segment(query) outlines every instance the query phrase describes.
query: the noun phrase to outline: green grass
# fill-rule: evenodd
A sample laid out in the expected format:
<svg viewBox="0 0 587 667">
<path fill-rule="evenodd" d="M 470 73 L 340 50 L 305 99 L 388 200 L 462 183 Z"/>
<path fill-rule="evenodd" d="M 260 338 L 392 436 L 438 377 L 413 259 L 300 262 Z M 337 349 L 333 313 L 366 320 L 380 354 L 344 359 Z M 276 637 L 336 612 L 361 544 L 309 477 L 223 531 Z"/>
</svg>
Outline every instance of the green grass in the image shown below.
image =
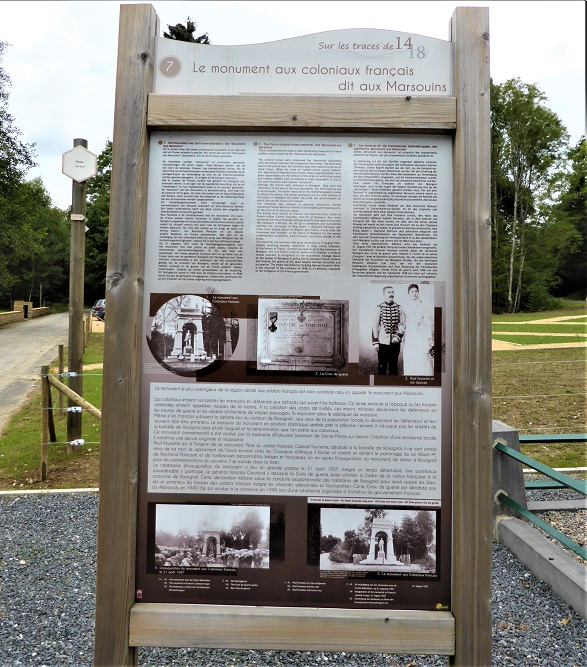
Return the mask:
<svg viewBox="0 0 587 667">
<path fill-rule="evenodd" d="M 22 486 L 40 481 L 41 412 L 41 392 L 39 386 L 28 403 L 11 419 L 0 438 L 0 488 L 10 488 L 15 485 Z M 72 457 L 67 451 L 67 411 L 60 412 L 58 399 L 59 391 L 51 389 L 56 438 L 57 442 L 49 445 L 49 455 L 48 470 L 51 477 L 51 471 L 64 466 Z M 86 443 L 74 456 L 95 457 L 99 456 L 100 422 L 89 413 L 83 413 L 82 422 L 82 437 Z M 102 384 L 101 369 L 84 371 L 83 382 L 83 397 L 97 408 L 101 408 Z M 94 332 L 84 355 L 84 364 L 102 363 L 104 334 Z M 71 484 L 59 484 L 65 488 L 76 486 L 75 480 L 71 480 Z M 57 376 L 58 369 L 54 364 L 49 371 Z M 62 403 L 67 409 L 67 398 Z"/>
<path fill-rule="evenodd" d="M 587 302 L 581 301 L 562 300 L 564 305 L 563 309 L 530 313 L 525 313 L 505 314 L 493 315 L 492 322 L 527 322 L 556 317 L 568 317 L 587 316 Z"/>
<path fill-rule="evenodd" d="M 517 429 L 521 434 L 570 433 L 586 433 L 586 401 L 585 390 L 587 379 L 584 347 L 493 352 L 492 366 L 493 418 Z M 587 465 L 587 444 L 583 443 L 527 443 L 522 446 L 522 451 L 535 459 L 552 467 L 582 467 Z"/>
<path fill-rule="evenodd" d="M 494 323 L 492 326 L 492 332 L 525 332 L 555 334 L 587 334 L 587 322 L 579 323 L 575 322 L 571 323 L 543 324 L 526 324 L 514 323 L 510 324 L 504 323 Z"/>
<path fill-rule="evenodd" d="M 565 336 L 547 335 L 548 336 L 518 334 L 519 335 L 509 335 L 505 333 L 496 332 L 491 335 L 493 339 L 520 345 L 537 345 L 563 343 L 585 343 L 587 340 L 584 336 Z"/>
<path fill-rule="evenodd" d="M 521 443 L 520 448 L 521 452 L 540 462 L 553 468 L 566 468 L 587 467 L 587 443 L 581 443 L 571 442 L 569 443 Z"/>
</svg>

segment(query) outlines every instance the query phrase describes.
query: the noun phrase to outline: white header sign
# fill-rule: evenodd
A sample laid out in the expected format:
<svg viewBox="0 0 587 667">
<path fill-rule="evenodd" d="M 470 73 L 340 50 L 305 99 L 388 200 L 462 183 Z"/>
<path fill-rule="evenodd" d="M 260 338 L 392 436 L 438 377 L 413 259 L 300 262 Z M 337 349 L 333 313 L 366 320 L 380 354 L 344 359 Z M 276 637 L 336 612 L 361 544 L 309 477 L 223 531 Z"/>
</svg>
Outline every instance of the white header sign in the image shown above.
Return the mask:
<svg viewBox="0 0 587 667">
<path fill-rule="evenodd" d="M 160 94 L 207 95 L 269 94 L 276 95 L 314 95 L 451 96 L 451 42 L 407 33 L 374 29 L 349 29 L 325 32 L 268 43 L 238 46 L 219 46 L 188 43 L 157 37 L 157 49 L 154 92 Z"/>
</svg>

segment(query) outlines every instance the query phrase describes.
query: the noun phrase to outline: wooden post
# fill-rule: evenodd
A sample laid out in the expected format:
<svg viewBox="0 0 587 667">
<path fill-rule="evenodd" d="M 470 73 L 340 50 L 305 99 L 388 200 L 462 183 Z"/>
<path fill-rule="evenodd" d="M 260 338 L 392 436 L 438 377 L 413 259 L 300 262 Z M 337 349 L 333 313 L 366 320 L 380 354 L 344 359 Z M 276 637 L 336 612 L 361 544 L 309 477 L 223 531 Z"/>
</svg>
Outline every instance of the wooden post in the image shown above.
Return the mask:
<svg viewBox="0 0 587 667">
<path fill-rule="evenodd" d="M 47 477 L 48 461 L 49 425 L 48 417 L 49 415 L 49 402 L 50 386 L 47 379 L 49 371 L 49 366 L 41 366 L 41 441 L 40 464 L 40 475 L 41 481 L 45 481 Z"/>
<path fill-rule="evenodd" d="M 83 379 L 82 375 L 83 365 L 84 338 L 83 327 L 84 281 L 86 193 L 87 189 L 86 182 L 78 182 L 72 179 L 72 216 L 81 215 L 84 219 L 71 219 L 70 273 L 69 292 L 69 332 L 68 371 L 76 373 L 74 377 L 69 378 L 69 387 L 79 395 L 83 395 Z M 67 440 L 81 439 L 82 435 L 82 413 L 68 412 L 67 417 Z M 87 147 L 87 139 L 74 139 L 74 147 L 79 146 Z M 68 445 L 68 453 L 73 452 L 75 448 Z"/>
<path fill-rule="evenodd" d="M 490 132 L 489 23 L 488 8 L 456 8 L 451 21 L 451 39 L 454 43 L 454 82 L 457 99 L 457 128 L 454 144 L 454 219 L 455 223 L 454 264 L 455 275 L 454 320 L 453 463 L 453 609 L 456 625 L 455 653 L 450 665 L 467 667 L 491 665 L 491 479 L 492 443 L 491 402 L 491 355 L 490 172 Z"/>
<path fill-rule="evenodd" d="M 62 377 L 64 370 L 64 347 L 61 343 L 58 347 L 58 368 L 59 376 Z M 59 391 L 58 401 L 59 413 L 62 414 L 64 409 L 64 405 L 63 394 Z"/>
<path fill-rule="evenodd" d="M 140 331 L 135 324 L 141 321 L 144 266 L 144 242 L 146 221 L 148 161 L 148 135 L 146 123 L 136 119 L 146 117 L 147 95 L 152 90 L 155 38 L 158 31 L 158 20 L 152 5 L 121 5 L 113 143 L 113 153 L 106 296 L 109 316 L 105 328 L 103 391 L 103 413 L 109 417 L 103 422 L 101 432 L 99 514 L 94 663 L 96 667 L 135 665 L 136 649 L 129 646 L 129 617 L 135 594 L 136 510 L 137 498 L 139 431 Z"/>
</svg>

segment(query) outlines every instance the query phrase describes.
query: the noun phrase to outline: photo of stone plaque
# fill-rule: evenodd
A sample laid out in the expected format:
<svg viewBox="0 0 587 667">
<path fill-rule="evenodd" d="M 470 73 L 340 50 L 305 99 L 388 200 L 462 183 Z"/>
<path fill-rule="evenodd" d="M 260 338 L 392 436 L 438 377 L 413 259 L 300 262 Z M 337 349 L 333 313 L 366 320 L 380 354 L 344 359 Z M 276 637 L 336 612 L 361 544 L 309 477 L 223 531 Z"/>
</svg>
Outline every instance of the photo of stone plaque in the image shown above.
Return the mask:
<svg viewBox="0 0 587 667">
<path fill-rule="evenodd" d="M 332 301 L 285 299 L 259 299 L 258 312 L 257 368 L 261 370 L 312 371 L 334 371 L 338 372 L 346 370 L 348 361 L 348 301 Z"/>
</svg>

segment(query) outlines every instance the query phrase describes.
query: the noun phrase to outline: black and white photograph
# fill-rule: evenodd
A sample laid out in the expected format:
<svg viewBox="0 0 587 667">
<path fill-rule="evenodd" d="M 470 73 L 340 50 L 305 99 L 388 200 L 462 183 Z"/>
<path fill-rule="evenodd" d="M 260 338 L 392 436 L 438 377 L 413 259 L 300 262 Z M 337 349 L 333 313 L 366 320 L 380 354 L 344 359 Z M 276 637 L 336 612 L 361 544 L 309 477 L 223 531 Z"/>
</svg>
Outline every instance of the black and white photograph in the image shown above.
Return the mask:
<svg viewBox="0 0 587 667">
<path fill-rule="evenodd" d="M 155 511 L 155 530 L 154 563 L 155 570 L 164 572 L 169 568 L 180 568 L 184 573 L 205 568 L 241 568 L 268 569 L 270 560 L 269 537 L 271 508 L 266 506 L 170 504 L 157 504 Z"/>
<path fill-rule="evenodd" d="M 363 285 L 361 292 L 359 369 L 362 374 L 395 377 L 434 377 L 435 344 L 434 310 L 435 302 L 435 286 L 428 281 L 416 282 L 402 282 L 388 281 Z"/>
<path fill-rule="evenodd" d="M 342 372 L 348 370 L 348 301 L 288 299 L 261 299 L 258 306 L 257 348 L 257 370 L 310 371 L 321 371 Z"/>
<path fill-rule="evenodd" d="M 216 362 L 230 359 L 238 341 L 239 322 L 236 317 L 224 318 L 219 309 L 213 302 L 214 294 L 209 299 L 191 294 L 173 296 L 164 302 L 153 317 L 147 342 L 151 353 L 166 370 L 181 376 L 193 377 L 201 370 Z"/>
<path fill-rule="evenodd" d="M 320 572 L 345 571 L 352 573 L 380 572 L 389 575 L 400 574 L 404 576 L 433 576 L 437 574 L 437 558 L 436 554 L 437 538 L 437 511 L 392 509 L 382 507 L 352 508 L 336 507 L 332 508 L 324 507 L 320 509 Z"/>
</svg>

